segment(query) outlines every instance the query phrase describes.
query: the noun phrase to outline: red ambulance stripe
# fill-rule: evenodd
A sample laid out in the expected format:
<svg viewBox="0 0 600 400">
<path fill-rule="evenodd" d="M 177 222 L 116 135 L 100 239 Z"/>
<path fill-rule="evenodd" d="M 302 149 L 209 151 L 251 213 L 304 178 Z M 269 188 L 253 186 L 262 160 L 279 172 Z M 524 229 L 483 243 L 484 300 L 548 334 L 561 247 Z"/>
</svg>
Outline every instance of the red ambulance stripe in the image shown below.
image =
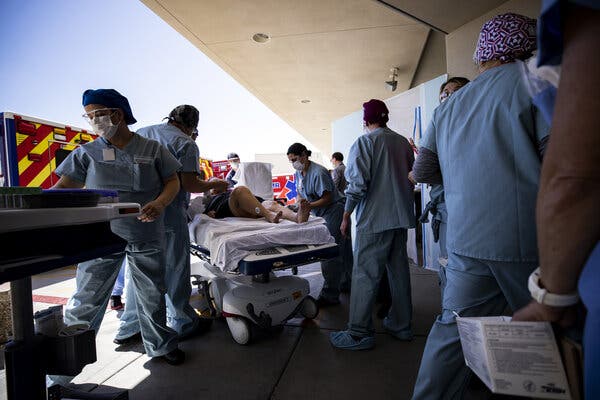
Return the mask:
<svg viewBox="0 0 600 400">
<path fill-rule="evenodd" d="M 41 125 L 37 130 L 35 137 L 31 136 L 27 137 L 21 144 L 17 146 L 17 159 L 20 160 L 25 157 L 27 157 L 27 154 L 32 151 L 37 144 L 33 142 L 37 139 L 38 143 L 44 139 L 53 131 L 52 127 L 45 125 Z"/>
<path fill-rule="evenodd" d="M 49 158 L 47 149 L 42 153 L 42 157 L 40 161 L 37 161 L 31 164 L 26 170 L 21 172 L 19 176 L 19 182 L 20 186 L 25 186 L 31 182 L 43 169 L 49 168 Z"/>
</svg>

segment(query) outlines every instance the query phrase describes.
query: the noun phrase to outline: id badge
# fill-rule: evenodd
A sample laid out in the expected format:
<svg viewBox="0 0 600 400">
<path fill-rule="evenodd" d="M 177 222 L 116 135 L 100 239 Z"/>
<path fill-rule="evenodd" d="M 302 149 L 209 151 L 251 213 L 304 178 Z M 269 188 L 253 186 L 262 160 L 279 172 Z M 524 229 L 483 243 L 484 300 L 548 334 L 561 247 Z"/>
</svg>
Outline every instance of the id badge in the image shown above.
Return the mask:
<svg viewBox="0 0 600 400">
<path fill-rule="evenodd" d="M 135 155 L 133 160 L 134 162 L 134 164 L 152 164 L 154 160 L 152 157 L 141 156 Z"/>
<path fill-rule="evenodd" d="M 103 161 L 115 161 L 116 157 L 115 149 L 113 148 L 103 148 L 102 153 L 103 151 Z"/>
</svg>

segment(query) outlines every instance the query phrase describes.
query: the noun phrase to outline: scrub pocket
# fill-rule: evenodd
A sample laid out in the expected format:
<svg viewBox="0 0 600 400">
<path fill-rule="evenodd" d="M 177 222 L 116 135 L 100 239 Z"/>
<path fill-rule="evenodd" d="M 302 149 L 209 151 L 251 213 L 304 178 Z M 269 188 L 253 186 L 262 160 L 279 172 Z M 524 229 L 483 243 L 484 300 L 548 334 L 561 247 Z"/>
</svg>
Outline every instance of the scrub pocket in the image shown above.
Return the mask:
<svg viewBox="0 0 600 400">
<path fill-rule="evenodd" d="M 161 183 L 157 169 L 155 167 L 153 158 L 139 157 L 134 157 L 133 172 L 133 191 L 143 191 L 141 192 L 149 191 L 161 186 Z"/>
<path fill-rule="evenodd" d="M 114 161 L 96 161 L 93 165 L 93 173 L 87 175 L 86 186 L 91 187 L 116 190 L 130 191 L 133 184 L 133 174 L 130 166 L 127 166 Z"/>
</svg>

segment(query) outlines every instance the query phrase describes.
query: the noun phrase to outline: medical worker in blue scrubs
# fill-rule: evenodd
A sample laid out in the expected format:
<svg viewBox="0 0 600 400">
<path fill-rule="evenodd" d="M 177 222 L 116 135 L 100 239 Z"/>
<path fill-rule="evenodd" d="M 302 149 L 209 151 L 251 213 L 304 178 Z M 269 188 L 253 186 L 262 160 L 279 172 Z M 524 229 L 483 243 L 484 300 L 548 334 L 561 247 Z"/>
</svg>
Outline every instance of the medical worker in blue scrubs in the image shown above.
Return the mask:
<svg viewBox="0 0 600 400">
<path fill-rule="evenodd" d="M 318 217 L 324 218 L 330 233 L 340 247 L 340 254 L 344 254 L 344 247 L 347 242 L 343 240 L 340 230 L 340 226 L 342 219 L 343 209 L 342 196 L 336 188 L 330 174 L 326 168 L 308 159 L 312 152 L 300 143 L 294 143 L 288 148 L 287 155 L 295 171 L 295 181 L 300 205 L 299 214 L 309 212 Z M 344 265 L 341 255 L 333 259 L 321 262 L 324 284 L 322 290 L 317 300 L 318 304 L 322 307 L 339 304 L 340 284 L 342 278 Z"/>
<path fill-rule="evenodd" d="M 527 287 L 527 279 L 538 264 L 535 224 L 535 208 L 542 157 L 549 132 L 549 126 L 534 105 L 528 92 L 518 60 L 530 57 L 536 44 L 535 20 L 521 15 L 507 13 L 495 17 L 483 24 L 474 57 L 480 71 L 480 75 L 437 108 L 422 140 L 418 158 L 412 171 L 417 182 L 438 183 L 443 179 L 448 216 L 447 237 L 448 264 L 445 270 L 446 280 L 442 301 L 442 314 L 436 319 L 428 337 L 412 399 L 462 399 L 472 373 L 465 363 L 455 319 L 456 315 L 470 317 L 502 315 L 507 305 L 514 311 L 528 303 L 531 297 Z"/>
<path fill-rule="evenodd" d="M 356 237 L 348 330 L 330 333 L 330 342 L 335 347 L 347 350 L 366 350 L 375 346 L 372 312 L 377 292 L 384 270 L 387 270 L 392 303 L 384 324 L 386 330 L 398 340 L 412 340 L 411 324 L 412 310 L 410 278 L 407 251 L 407 229 L 415 227 L 413 184 L 408 179 L 414 160 L 413 151 L 407 139 L 388 128 L 389 110 L 382 100 L 373 99 L 363 104 L 363 118 L 366 132 L 355 141 L 350 150 L 345 175 L 348 184 L 342 224 L 340 228 L 344 235 L 350 231 L 350 215 L 356 208 Z"/>
<path fill-rule="evenodd" d="M 431 226 L 434 242 L 439 243 L 439 268 L 443 269 L 447 263 L 446 237 L 447 225 L 447 212 L 444 199 L 444 191 L 443 184 L 432 184 L 429 192 L 430 200 L 426 205 L 424 210 L 418 222 L 425 223 L 429 222 L 429 213 L 431 213 Z M 440 88 L 439 98 L 440 104 L 446 101 L 452 94 L 468 84 L 469 80 L 463 77 L 452 77 L 442 84 Z"/>
<path fill-rule="evenodd" d="M 128 242 L 123 252 L 80 263 L 76 275 L 76 291 L 67 304 L 64 320 L 66 325 L 86 324 L 97 332 L 106 310 L 110 295 L 124 258 L 127 258 L 133 288 L 128 302 L 136 304 L 145 351 L 148 356 L 162 358 L 171 365 L 181 364 L 186 356 L 178 347 L 177 333 L 166 325 L 164 247 L 163 239 L 164 233 L 163 212 L 176 196 L 179 189 L 179 181 L 176 173 L 181 167 L 178 161 L 158 142 L 146 139 L 130 131 L 127 126 L 136 122 L 127 99 L 112 89 L 90 90 L 83 92 L 84 115 L 100 138 L 76 148 L 55 171 L 60 178 L 54 188 L 79 188 L 117 190 L 120 201 L 138 203 L 142 206 L 142 214 L 137 218 L 124 218 L 111 221 L 111 230 Z"/>
<path fill-rule="evenodd" d="M 136 133 L 142 137 L 160 142 L 182 165 L 178 173 L 181 183 L 181 187 L 176 197 L 166 208 L 164 213 L 165 233 L 165 248 L 167 324 L 178 333 L 180 341 L 193 335 L 207 331 L 211 325 L 212 319 L 200 319 L 189 303 L 191 294 L 190 271 L 190 255 L 189 251 L 190 239 L 187 224 L 188 197 L 190 192 L 203 192 L 213 189 L 222 191 L 227 189 L 227 182 L 222 180 L 200 181 L 199 154 L 198 147 L 191 137 L 197 129 L 200 112 L 192 105 L 179 105 L 170 112 L 166 123 L 141 128 Z M 140 328 L 135 305 L 128 302 L 121 318 L 121 323 L 114 342 L 120 346 L 140 339 Z M 132 285 L 128 284 L 128 291 Z"/>
<path fill-rule="evenodd" d="M 598 164 L 600 157 L 600 98 L 597 93 L 600 86 L 600 2 L 591 0 L 544 0 L 539 20 L 539 50 L 537 60 L 539 66 L 561 65 L 560 81 L 554 104 L 551 97 L 540 96 L 540 108 L 546 108 L 548 118 L 552 120 L 552 136 L 544 159 L 537 203 L 537 225 L 540 266 L 538 287 L 542 287 L 549 293 L 543 299 L 537 298 L 514 315 L 513 319 L 549 321 L 564 326 L 574 324 L 577 307 L 577 291 L 586 309 L 583 345 L 585 399 L 600 399 L 600 290 L 600 226 L 598 216 L 598 205 L 600 201 L 600 183 Z"/>
</svg>

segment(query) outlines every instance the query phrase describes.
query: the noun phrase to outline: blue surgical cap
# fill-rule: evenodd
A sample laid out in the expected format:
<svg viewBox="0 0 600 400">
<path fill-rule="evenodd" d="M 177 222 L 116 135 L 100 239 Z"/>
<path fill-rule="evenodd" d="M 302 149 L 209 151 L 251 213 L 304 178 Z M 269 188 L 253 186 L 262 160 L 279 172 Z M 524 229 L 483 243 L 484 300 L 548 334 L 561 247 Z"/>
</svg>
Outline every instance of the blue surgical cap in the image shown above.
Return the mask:
<svg viewBox="0 0 600 400">
<path fill-rule="evenodd" d="M 125 113 L 125 122 L 129 125 L 136 123 L 137 121 L 133 116 L 131 108 L 127 99 L 114 89 L 88 89 L 83 93 L 82 104 L 84 107 L 90 104 L 97 104 L 106 106 L 108 108 L 119 108 Z"/>
</svg>

